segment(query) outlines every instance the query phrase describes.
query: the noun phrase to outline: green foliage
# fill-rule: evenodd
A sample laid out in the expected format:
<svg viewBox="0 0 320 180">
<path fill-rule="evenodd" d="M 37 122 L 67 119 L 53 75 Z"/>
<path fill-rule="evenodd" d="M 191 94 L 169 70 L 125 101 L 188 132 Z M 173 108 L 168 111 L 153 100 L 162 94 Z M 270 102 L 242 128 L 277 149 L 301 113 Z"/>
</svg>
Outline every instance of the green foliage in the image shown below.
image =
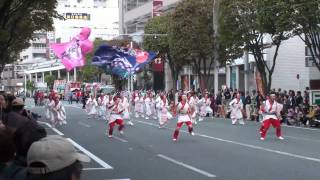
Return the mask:
<svg viewBox="0 0 320 180">
<path fill-rule="evenodd" d="M 240 50 L 249 50 L 253 55 L 256 62 L 257 68 L 262 77 L 262 82 L 264 87 L 264 91 L 267 92 L 271 89 L 272 77 L 276 63 L 278 52 L 281 42 L 288 39 L 294 35 L 292 33 L 294 26 L 291 19 L 292 11 L 287 8 L 287 1 L 269 0 L 224 0 L 221 4 L 221 14 L 223 14 L 220 19 L 221 33 L 220 40 L 228 52 L 232 53 L 236 53 Z M 271 60 L 271 65 L 267 64 L 264 54 L 266 49 L 271 47 L 275 48 L 273 56 Z M 265 42 L 267 38 L 269 42 Z"/>
<path fill-rule="evenodd" d="M 46 75 L 44 79 L 44 80 L 47 84 L 47 85 L 50 90 L 53 89 L 54 83 L 54 82 L 56 79 L 54 75 Z"/>
<path fill-rule="evenodd" d="M 288 5 L 293 13 L 291 18 L 294 25 L 296 25 L 294 33 L 297 35 L 303 40 L 310 51 L 313 59 L 313 63 L 315 64 L 319 71 L 320 71 L 320 25 L 319 27 L 320 21 L 320 1 L 318 0 L 292 0 Z"/>
<path fill-rule="evenodd" d="M 33 33 L 37 31 L 48 31 L 53 29 L 52 25 L 53 23 L 53 17 L 61 18 L 60 17 L 55 10 L 57 4 L 57 0 L 45 0 L 47 1 L 39 0 L 2 0 L 0 3 L 0 71 L 1 73 L 6 63 L 10 63 L 15 61 L 19 58 L 18 56 L 21 51 L 29 46 L 29 42 L 33 37 Z"/>
<path fill-rule="evenodd" d="M 33 82 L 33 81 L 28 80 L 26 83 L 26 89 L 30 91 L 34 91 L 35 90 L 35 86 Z"/>
</svg>

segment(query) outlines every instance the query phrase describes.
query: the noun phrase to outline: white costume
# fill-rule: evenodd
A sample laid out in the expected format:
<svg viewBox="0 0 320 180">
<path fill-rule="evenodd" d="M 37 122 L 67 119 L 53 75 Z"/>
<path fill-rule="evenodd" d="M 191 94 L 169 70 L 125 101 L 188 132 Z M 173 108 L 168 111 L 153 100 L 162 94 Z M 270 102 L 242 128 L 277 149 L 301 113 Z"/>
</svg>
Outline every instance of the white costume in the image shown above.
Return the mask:
<svg viewBox="0 0 320 180">
<path fill-rule="evenodd" d="M 185 104 L 183 108 L 182 109 L 182 104 L 180 101 L 177 106 L 178 119 L 178 123 L 184 122 L 188 122 L 189 120 L 191 123 L 191 118 L 189 114 L 190 109 L 190 105 L 187 103 Z"/>
<path fill-rule="evenodd" d="M 197 124 L 196 118 L 197 110 L 197 100 L 192 96 L 191 96 L 188 101 L 188 102 L 190 106 L 191 113 L 191 117 L 192 123 Z"/>
<path fill-rule="evenodd" d="M 231 113 L 230 117 L 232 120 L 232 124 L 234 125 L 239 119 L 239 123 L 243 125 L 244 124 L 242 111 L 243 107 L 243 104 L 241 100 L 242 99 L 238 99 L 236 98 L 232 100 L 229 104 L 231 109 Z"/>
<path fill-rule="evenodd" d="M 95 115 L 93 116 L 97 115 L 97 107 L 98 105 L 96 100 L 94 99 L 96 98 L 91 99 L 93 98 L 89 98 L 86 103 L 86 110 L 88 114 L 88 118 L 90 118 L 90 115 Z"/>
<path fill-rule="evenodd" d="M 172 118 L 172 116 L 170 112 L 168 111 L 169 105 L 167 100 L 165 98 L 165 102 L 164 100 L 159 100 L 161 101 L 157 103 L 157 110 L 159 114 L 158 115 L 159 124 L 159 128 L 162 128 L 165 123 L 170 119 Z"/>
<path fill-rule="evenodd" d="M 117 105 L 115 105 L 114 100 L 111 105 L 110 112 L 109 124 L 117 120 L 123 120 L 123 118 L 122 114 L 124 110 L 124 106 L 123 108 L 122 103 L 120 103 Z"/>
<path fill-rule="evenodd" d="M 109 95 L 111 96 L 107 98 L 106 103 L 106 107 L 105 105 L 106 109 L 106 120 L 108 121 L 110 119 L 111 111 L 110 109 L 114 103 L 113 99 L 111 97 L 113 96 Z"/>
<path fill-rule="evenodd" d="M 145 103 L 145 109 L 146 119 L 149 119 L 152 114 L 153 114 L 152 110 L 152 106 L 153 102 L 152 104 L 152 98 L 148 96 L 147 96 L 144 101 Z"/>
<path fill-rule="evenodd" d="M 52 111 L 51 111 L 54 104 L 53 100 L 50 101 L 49 99 L 45 99 L 44 102 L 45 113 L 45 117 L 47 120 L 51 120 L 52 115 Z"/>
<path fill-rule="evenodd" d="M 210 98 L 208 97 L 206 98 L 204 97 L 200 99 L 198 103 L 200 106 L 200 114 L 199 121 L 202 121 L 203 120 L 203 116 L 204 118 L 207 114 L 207 113 L 211 114 L 213 112 L 210 106 L 211 102 Z"/>
<path fill-rule="evenodd" d="M 135 115 L 137 119 L 139 116 L 139 115 L 143 117 L 144 117 L 143 114 L 144 113 L 143 108 L 144 110 L 143 104 L 144 106 L 143 101 L 144 103 L 143 97 L 136 96 L 134 100 L 135 104 Z"/>
<path fill-rule="evenodd" d="M 105 109 L 107 101 L 107 100 L 106 96 L 100 96 L 98 99 L 98 106 L 97 108 L 99 117 L 102 117 L 105 121 L 106 117 L 106 107 Z"/>
<path fill-rule="evenodd" d="M 122 100 L 121 101 L 122 107 L 124 108 L 123 117 L 124 120 L 128 120 L 128 124 L 130 125 L 134 125 L 133 124 L 130 119 L 130 112 L 129 107 L 130 105 L 128 99 L 124 96 Z"/>
<path fill-rule="evenodd" d="M 59 123 L 60 124 L 58 125 L 67 124 L 66 119 L 66 113 L 65 109 L 60 101 L 56 104 L 54 102 L 54 107 L 53 105 L 52 110 L 53 124 L 55 125 Z"/>
</svg>

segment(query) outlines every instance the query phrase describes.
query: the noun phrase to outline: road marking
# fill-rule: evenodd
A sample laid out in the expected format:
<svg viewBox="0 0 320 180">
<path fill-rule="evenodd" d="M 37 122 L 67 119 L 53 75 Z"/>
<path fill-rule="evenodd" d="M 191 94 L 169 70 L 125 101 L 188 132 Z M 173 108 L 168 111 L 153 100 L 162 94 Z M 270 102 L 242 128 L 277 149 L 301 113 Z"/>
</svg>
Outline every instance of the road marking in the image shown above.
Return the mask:
<svg viewBox="0 0 320 180">
<path fill-rule="evenodd" d="M 286 137 L 290 138 L 300 140 L 308 141 L 320 143 L 320 141 L 318 140 L 303 138 L 291 136 L 286 135 L 285 137 L 288 138 Z"/>
<path fill-rule="evenodd" d="M 228 143 L 238 145 L 245 147 L 254 149 L 264 151 L 278 154 L 287 156 L 296 158 L 301 159 L 312 161 L 319 163 L 320 163 L 320 159 L 306 156 L 290 153 L 287 152 L 270 149 L 264 147 L 247 144 L 233 141 L 229 140 L 221 139 L 223 138 L 218 138 L 206 135 L 205 134 L 195 133 L 195 136 L 205 137 L 206 138 Z M 150 125 L 151 124 L 142 121 L 134 120 L 137 122 Z M 184 130 L 180 130 L 180 131 L 185 133 L 189 133 L 189 132 Z M 157 125 L 153 124 L 150 126 L 154 126 L 157 127 Z M 172 128 L 168 128 L 166 129 L 175 130 Z"/>
<path fill-rule="evenodd" d="M 85 127 L 90 128 L 91 126 L 87 124 L 82 122 L 79 122 L 77 123 Z"/>
<path fill-rule="evenodd" d="M 166 160 L 178 165 L 186 168 L 193 171 L 208 177 L 211 178 L 216 178 L 216 175 L 212 174 L 197 168 L 192 166 L 176 160 L 161 154 L 159 154 L 156 156 Z"/>
<path fill-rule="evenodd" d="M 111 180 L 131 180 L 127 178 L 125 179 L 108 179 Z"/>
<path fill-rule="evenodd" d="M 128 141 L 119 137 L 115 136 L 112 137 L 122 142 L 127 143 Z"/>
<path fill-rule="evenodd" d="M 50 125 L 49 123 L 41 121 L 38 121 L 39 124 L 43 124 L 46 125 L 59 135 L 61 136 L 65 136 L 64 135 L 62 132 L 55 128 Z"/>
<path fill-rule="evenodd" d="M 315 131 L 320 131 L 320 129 L 311 128 L 303 127 L 290 126 L 286 125 L 282 125 L 283 127 L 292 128 L 301 129 Z"/>
<path fill-rule="evenodd" d="M 105 168 L 83 168 L 82 170 L 86 171 L 93 170 L 108 170 Z"/>
<path fill-rule="evenodd" d="M 74 146 L 83 152 L 87 155 L 92 159 L 94 160 L 103 167 L 107 169 L 113 169 L 112 167 L 98 157 L 93 154 L 77 143 L 71 139 L 69 138 L 66 139 L 71 142 Z"/>
<path fill-rule="evenodd" d="M 116 139 L 122 142 L 127 143 L 128 141 L 119 137 L 115 136 L 112 136 L 112 138 Z M 108 135 L 106 132 L 105 135 Z"/>
</svg>

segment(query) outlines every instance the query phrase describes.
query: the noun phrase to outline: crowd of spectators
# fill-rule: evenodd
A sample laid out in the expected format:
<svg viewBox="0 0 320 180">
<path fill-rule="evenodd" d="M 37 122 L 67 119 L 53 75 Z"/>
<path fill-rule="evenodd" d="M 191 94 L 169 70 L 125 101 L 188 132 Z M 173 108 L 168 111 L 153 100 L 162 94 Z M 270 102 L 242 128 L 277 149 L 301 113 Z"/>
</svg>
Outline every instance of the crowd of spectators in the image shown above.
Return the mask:
<svg viewBox="0 0 320 180">
<path fill-rule="evenodd" d="M 24 108 L 24 103 L 23 99 L 17 98 L 9 94 L 0 94 L 0 180 L 79 180 L 82 169 L 82 162 L 88 162 L 90 159 L 86 156 L 77 152 L 71 143 L 64 138 L 59 136 L 47 135 L 46 129 L 37 123 L 38 115 L 29 111 Z"/>
</svg>

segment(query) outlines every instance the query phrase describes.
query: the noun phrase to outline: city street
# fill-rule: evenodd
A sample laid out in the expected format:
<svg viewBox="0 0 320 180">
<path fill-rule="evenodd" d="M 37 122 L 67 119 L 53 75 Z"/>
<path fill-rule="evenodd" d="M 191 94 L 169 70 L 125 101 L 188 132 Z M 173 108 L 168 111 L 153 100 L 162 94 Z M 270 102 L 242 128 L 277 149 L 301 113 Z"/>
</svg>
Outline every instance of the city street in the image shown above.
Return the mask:
<svg viewBox="0 0 320 180">
<path fill-rule="evenodd" d="M 84 165 L 84 169 L 82 179 L 87 180 L 127 179 L 136 180 L 199 180 L 212 179 L 235 180 L 246 180 L 250 179 L 259 180 L 313 180 L 320 179 L 320 130 L 294 127 L 283 127 L 283 135 L 285 140 L 279 140 L 275 138 L 275 131 L 271 127 L 265 141 L 260 141 L 258 130 L 260 124 L 248 121 L 245 126 L 231 124 L 230 120 L 209 118 L 194 126 L 195 136 L 190 136 L 187 132 L 187 128 L 183 127 L 177 142 L 172 142 L 172 134 L 175 127 L 176 120 L 171 120 L 165 129 L 159 129 L 156 120 L 149 120 L 133 118 L 134 126 L 126 126 L 123 136 L 115 129 L 113 138 L 109 139 L 106 134 L 107 125 L 103 120 L 89 119 L 79 103 L 70 105 L 64 102 L 67 113 L 67 125 L 53 128 L 42 118 L 40 123 L 47 129 L 48 134 L 58 134 L 70 140 L 78 150 L 90 156 L 91 162 Z M 27 108 L 44 116 L 44 108 L 31 106 L 29 100 Z"/>
</svg>

